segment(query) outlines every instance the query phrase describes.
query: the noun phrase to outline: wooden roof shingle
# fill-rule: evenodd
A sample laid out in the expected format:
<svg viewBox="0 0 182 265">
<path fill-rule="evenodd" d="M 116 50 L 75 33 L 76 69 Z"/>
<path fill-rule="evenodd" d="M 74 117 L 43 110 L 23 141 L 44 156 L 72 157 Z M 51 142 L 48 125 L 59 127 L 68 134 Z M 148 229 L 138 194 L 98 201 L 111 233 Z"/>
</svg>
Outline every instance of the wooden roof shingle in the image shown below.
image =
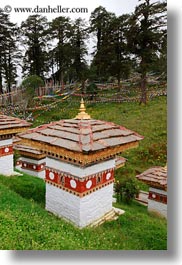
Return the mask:
<svg viewBox="0 0 182 265">
<path fill-rule="evenodd" d="M 167 167 L 163 167 L 157 166 L 155 167 L 149 168 L 149 169 L 140 174 L 136 176 L 137 179 L 142 181 L 149 185 L 150 186 L 155 188 L 159 188 L 165 190 L 167 190 Z"/>
<path fill-rule="evenodd" d="M 24 131 L 29 127 L 31 126 L 31 123 L 28 122 L 24 120 L 18 118 L 0 114 L 0 136 L 8 134 L 16 135 L 14 134 Z"/>
<path fill-rule="evenodd" d="M 80 120 L 70 119 L 68 120 L 63 120 L 40 126 L 36 128 L 27 130 L 26 132 L 19 135 L 20 138 L 25 139 L 29 139 L 35 142 L 38 141 L 38 142 L 47 143 L 55 146 L 60 147 L 77 152 L 92 152 L 117 146 L 122 145 L 133 142 L 138 142 L 144 138 L 133 131 L 132 131 L 111 122 L 107 122 L 98 120 Z"/>
</svg>

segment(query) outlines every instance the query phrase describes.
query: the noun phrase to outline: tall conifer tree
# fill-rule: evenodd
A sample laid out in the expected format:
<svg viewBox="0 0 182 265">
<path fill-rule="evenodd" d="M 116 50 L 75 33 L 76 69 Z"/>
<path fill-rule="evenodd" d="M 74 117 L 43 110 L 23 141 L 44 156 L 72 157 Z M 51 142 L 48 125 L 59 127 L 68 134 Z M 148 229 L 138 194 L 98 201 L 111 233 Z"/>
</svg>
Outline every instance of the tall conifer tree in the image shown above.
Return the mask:
<svg viewBox="0 0 182 265">
<path fill-rule="evenodd" d="M 70 19 L 65 17 L 56 17 L 50 24 L 50 33 L 52 40 L 55 40 L 56 44 L 52 50 L 51 53 L 52 59 L 51 57 L 52 65 L 53 71 L 56 72 L 56 79 L 62 84 L 62 88 L 63 88 L 64 78 L 64 76 L 68 70 L 71 64 L 72 54 L 71 39 L 72 33 L 73 35 L 73 30 Z"/>
<path fill-rule="evenodd" d="M 86 62 L 85 57 L 87 54 L 87 49 L 86 44 L 85 42 L 88 36 L 88 32 L 87 30 L 86 23 L 83 19 L 79 18 L 75 20 L 73 24 L 73 35 L 71 41 L 72 48 L 73 52 L 72 56 L 72 67 L 74 68 L 75 74 L 76 79 L 83 82 L 86 78 L 87 65 Z"/>
<path fill-rule="evenodd" d="M 128 45 L 130 52 L 134 54 L 139 62 L 139 70 L 141 74 L 141 98 L 140 103 L 146 104 L 147 100 L 147 73 L 151 68 L 151 66 L 157 55 L 160 51 L 161 41 L 166 33 L 166 1 L 162 2 L 152 2 L 149 0 L 139 0 L 140 4 L 135 8 L 135 12 L 131 16 L 130 21 L 129 19 L 130 28 L 127 34 L 128 41 Z"/>
<path fill-rule="evenodd" d="M 11 88 L 12 84 L 16 82 L 15 80 L 17 76 L 17 67 L 19 63 L 20 55 L 18 48 L 18 30 L 17 25 L 9 21 L 9 16 L 1 11 L 0 12 L 0 64 L 0 93 L 3 93 L 3 80 L 6 85 L 9 92 L 11 92 Z"/>
<path fill-rule="evenodd" d="M 33 15 L 28 17 L 26 21 L 22 22 L 21 26 L 22 38 L 22 42 L 26 49 L 24 58 L 23 63 L 23 72 L 24 76 L 29 75 L 35 75 L 39 76 L 43 78 L 47 74 L 49 69 L 48 62 L 48 43 L 50 38 L 48 32 L 48 25 L 47 18 L 39 15 Z"/>
</svg>

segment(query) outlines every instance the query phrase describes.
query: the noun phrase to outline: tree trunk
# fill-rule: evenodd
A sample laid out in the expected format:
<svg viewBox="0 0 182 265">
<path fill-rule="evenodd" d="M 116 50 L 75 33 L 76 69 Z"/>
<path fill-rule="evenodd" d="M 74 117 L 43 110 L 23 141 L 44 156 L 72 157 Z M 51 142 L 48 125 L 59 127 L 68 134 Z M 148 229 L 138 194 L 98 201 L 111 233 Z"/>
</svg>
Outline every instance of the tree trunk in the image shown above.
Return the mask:
<svg viewBox="0 0 182 265">
<path fill-rule="evenodd" d="M 9 80 L 8 80 L 7 84 L 8 86 L 9 100 L 10 105 L 12 103 L 12 99 L 11 88 L 11 84 Z"/>
<path fill-rule="evenodd" d="M 121 77 L 120 79 L 120 74 L 118 74 L 118 79 L 117 77 L 118 85 L 118 91 L 121 92 L 122 88 Z"/>
<path fill-rule="evenodd" d="M 2 76 L 0 72 L 0 94 L 3 94 L 2 79 Z"/>
<path fill-rule="evenodd" d="M 85 80 L 82 80 L 81 83 L 81 88 L 82 86 L 81 90 L 82 88 L 82 93 L 85 94 L 86 93 L 86 89 Z"/>
<path fill-rule="evenodd" d="M 147 90 L 146 92 L 147 84 L 147 78 L 146 73 L 144 73 L 142 74 L 141 83 L 141 96 L 140 101 L 139 105 L 140 104 L 144 103 L 146 106 L 147 100 Z"/>
<path fill-rule="evenodd" d="M 3 93 L 2 79 L 2 76 L 0 72 L 0 95 L 4 94 Z M 4 102 L 4 97 L 2 95 L 2 99 L 1 103 L 3 106 Z"/>
<path fill-rule="evenodd" d="M 60 73 L 61 79 L 61 90 L 64 91 L 64 75 L 62 69 L 61 71 L 61 75 Z"/>
</svg>

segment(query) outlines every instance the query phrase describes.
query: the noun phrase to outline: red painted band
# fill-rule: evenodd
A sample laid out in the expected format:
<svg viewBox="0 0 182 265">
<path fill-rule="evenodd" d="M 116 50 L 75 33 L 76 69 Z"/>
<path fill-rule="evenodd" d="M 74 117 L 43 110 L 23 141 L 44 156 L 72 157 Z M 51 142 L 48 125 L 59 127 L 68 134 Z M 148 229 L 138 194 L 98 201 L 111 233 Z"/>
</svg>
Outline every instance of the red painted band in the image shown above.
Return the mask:
<svg viewBox="0 0 182 265">
<path fill-rule="evenodd" d="M 114 179 L 114 171 L 115 170 L 111 169 L 89 176 L 87 176 L 81 179 L 77 177 L 71 176 L 65 173 L 58 172 L 54 172 L 50 169 L 46 168 L 46 181 L 48 181 L 57 185 L 76 192 L 79 193 L 84 193 L 89 190 L 97 188 L 98 186 L 106 184 L 112 181 L 113 183 Z"/>
<path fill-rule="evenodd" d="M 39 165 L 27 162 L 28 161 L 21 161 L 21 165 L 22 169 L 26 169 L 32 171 L 41 172 L 39 171 L 44 171 L 45 169 L 45 163 L 39 164 Z"/>
<path fill-rule="evenodd" d="M 156 201 L 162 203 L 167 204 L 167 195 L 161 194 L 154 192 L 150 191 L 149 194 L 148 199 Z"/>
<path fill-rule="evenodd" d="M 1 157 L 13 154 L 13 146 L 11 145 L 7 145 L 5 146 L 1 146 L 0 149 L 0 157 Z"/>
</svg>

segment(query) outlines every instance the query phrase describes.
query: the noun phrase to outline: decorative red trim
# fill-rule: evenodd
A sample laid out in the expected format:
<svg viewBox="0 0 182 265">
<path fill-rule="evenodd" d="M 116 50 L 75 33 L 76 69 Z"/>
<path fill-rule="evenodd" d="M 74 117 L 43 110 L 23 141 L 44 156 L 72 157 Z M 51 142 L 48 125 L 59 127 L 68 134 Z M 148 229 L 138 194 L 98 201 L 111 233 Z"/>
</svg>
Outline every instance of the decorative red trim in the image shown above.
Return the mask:
<svg viewBox="0 0 182 265">
<path fill-rule="evenodd" d="M 20 164 L 20 162 L 18 160 L 16 163 L 16 166 L 19 166 Z"/>
<path fill-rule="evenodd" d="M 151 191 L 149 191 L 149 194 L 148 199 L 156 201 L 162 203 L 167 204 L 167 195 L 161 194 Z"/>
<path fill-rule="evenodd" d="M 16 161 L 16 166 L 21 166 L 22 165 L 22 161 L 21 160 L 17 160 L 19 161 Z"/>
<path fill-rule="evenodd" d="M 38 165 L 36 164 L 25 161 L 21 161 L 21 165 L 22 169 L 25 169 L 38 172 L 46 170 L 45 169 L 45 167 L 46 163 L 42 163 Z"/>
<path fill-rule="evenodd" d="M 5 146 L 1 146 L 0 149 L 0 157 L 1 157 L 13 154 L 13 146 L 11 145 L 7 145 Z"/>
<path fill-rule="evenodd" d="M 65 172 L 57 171 L 53 169 L 46 167 L 45 181 L 60 188 L 69 192 L 72 191 L 73 194 L 80 196 L 81 197 L 86 195 L 84 194 L 89 194 L 94 191 L 101 188 L 114 182 L 114 170 L 113 168 L 88 176 L 85 177 L 81 179 Z"/>
</svg>

